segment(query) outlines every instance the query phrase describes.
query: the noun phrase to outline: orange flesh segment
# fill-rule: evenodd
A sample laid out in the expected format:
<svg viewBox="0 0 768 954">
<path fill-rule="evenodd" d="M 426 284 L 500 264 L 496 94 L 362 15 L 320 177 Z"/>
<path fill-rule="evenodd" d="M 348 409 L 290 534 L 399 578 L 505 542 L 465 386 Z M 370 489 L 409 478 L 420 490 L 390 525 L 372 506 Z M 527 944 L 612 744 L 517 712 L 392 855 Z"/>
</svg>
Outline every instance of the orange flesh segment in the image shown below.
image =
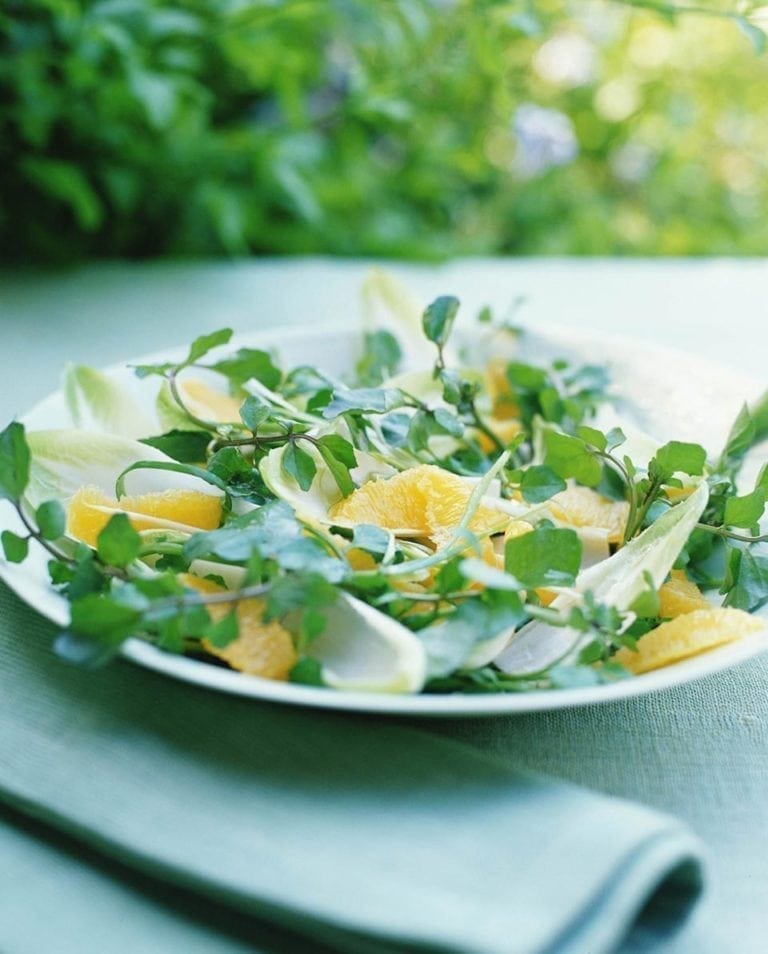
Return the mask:
<svg viewBox="0 0 768 954">
<path fill-rule="evenodd" d="M 191 378 L 185 378 L 177 383 L 183 400 L 188 410 L 195 416 L 204 420 L 211 420 L 221 423 L 231 423 L 240 421 L 240 408 L 243 402 L 232 396 L 215 390 L 199 379 Z"/>
<path fill-rule="evenodd" d="M 383 480 L 370 480 L 334 506 L 330 513 L 331 519 L 352 524 L 366 523 L 401 532 L 405 535 L 428 537 L 437 546 L 444 545 L 464 516 L 473 488 L 465 480 L 434 465 L 420 465 Z M 509 517 L 481 504 L 470 519 L 469 528 L 474 533 L 496 532 L 505 528 Z"/>
<path fill-rule="evenodd" d="M 257 598 L 248 598 L 235 603 L 209 604 L 206 608 L 212 620 L 217 622 L 226 617 L 236 605 L 239 636 L 225 647 L 217 647 L 203 639 L 203 646 L 208 653 L 228 663 L 233 669 L 251 675 L 274 680 L 286 680 L 297 659 L 291 634 L 277 621 L 263 622 L 265 602 Z M 178 578 L 183 585 L 204 594 L 213 594 L 227 591 L 215 581 L 189 574 L 180 574 Z"/>
<path fill-rule="evenodd" d="M 511 417 L 507 418 L 495 416 L 491 416 L 486 421 L 489 428 L 500 440 L 505 445 L 509 444 L 522 430 L 522 424 L 516 419 Z M 488 453 L 494 449 L 494 444 L 490 438 L 485 434 L 477 431 L 476 438 L 482 450 Z"/>
<path fill-rule="evenodd" d="M 710 607 L 685 614 L 662 624 L 639 638 L 637 652 L 625 647 L 619 650 L 612 659 L 635 674 L 645 673 L 702 653 L 764 629 L 762 621 L 741 610 L 730 608 L 716 608 Z"/>
<path fill-rule="evenodd" d="M 622 541 L 626 526 L 630 505 L 624 501 L 609 500 L 590 488 L 578 486 L 572 486 L 552 497 L 548 502 L 550 511 L 555 518 L 576 527 L 588 526 L 607 530 L 609 542 L 617 543 Z"/>
<path fill-rule="evenodd" d="M 176 489 L 123 498 L 118 501 L 96 487 L 83 487 L 78 490 L 71 499 L 67 508 L 67 534 L 94 547 L 100 533 L 114 514 L 120 512 L 127 513 L 133 527 L 138 531 L 152 529 L 166 529 L 188 531 L 216 529 L 220 525 L 222 514 L 222 505 L 219 497 L 191 490 Z"/>
<path fill-rule="evenodd" d="M 660 603 L 659 616 L 666 618 L 674 618 L 701 609 L 709 609 L 710 605 L 696 584 L 686 578 L 684 571 L 672 570 L 671 579 L 663 584 L 659 590 L 659 599 Z"/>
<path fill-rule="evenodd" d="M 485 377 L 486 387 L 493 406 L 493 414 L 498 419 L 513 419 L 518 417 L 520 412 L 511 386 L 507 378 L 506 372 L 508 363 L 504 358 L 492 358 L 486 366 Z"/>
</svg>

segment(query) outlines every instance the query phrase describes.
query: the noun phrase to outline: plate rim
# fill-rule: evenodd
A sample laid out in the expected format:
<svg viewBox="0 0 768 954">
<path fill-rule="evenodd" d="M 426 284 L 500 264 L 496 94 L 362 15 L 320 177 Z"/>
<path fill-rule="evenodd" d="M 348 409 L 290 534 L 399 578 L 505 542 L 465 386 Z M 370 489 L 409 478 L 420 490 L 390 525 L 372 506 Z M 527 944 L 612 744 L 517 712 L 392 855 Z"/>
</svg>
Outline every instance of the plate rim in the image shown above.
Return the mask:
<svg viewBox="0 0 768 954">
<path fill-rule="evenodd" d="M 657 670 L 611 683 L 571 688 L 497 693 L 397 694 L 334 690 L 266 679 L 217 666 L 187 656 L 171 654 L 135 637 L 126 641 L 120 655 L 136 665 L 200 688 L 270 703 L 361 714 L 430 717 L 478 717 L 559 710 L 628 699 L 685 684 L 728 669 L 768 651 L 768 622 L 763 631 Z M 740 372 L 704 356 L 690 355 L 680 349 L 638 340 L 620 333 L 603 334 L 571 328 L 556 322 L 530 332 L 555 345 L 587 347 L 591 344 L 625 355 L 631 350 L 634 359 L 649 359 L 653 354 L 678 355 L 689 366 L 696 365 L 702 373 L 726 373 L 735 380 Z M 257 346 L 277 350 L 287 342 L 340 335 L 351 337 L 360 330 L 349 323 L 336 323 L 318 330 L 301 324 L 280 329 L 253 329 L 233 336 L 228 347 Z M 64 602 L 46 583 L 34 576 L 25 582 L 21 568 L 0 559 L 0 577 L 21 600 L 45 618 L 61 626 L 65 617 L 50 610 L 52 597 L 64 609 Z M 184 354 L 189 345 L 177 345 L 115 362 L 101 369 L 107 374 L 124 371 L 127 365 L 167 361 Z M 63 400 L 61 387 L 35 403 L 18 418 L 23 423 Z M 13 515 L 10 505 L 2 501 L 0 528 L 13 528 Z M 745 393 L 762 387 L 752 375 L 739 377 Z M 49 599 L 41 604 L 32 601 L 34 593 L 43 591 Z"/>
</svg>

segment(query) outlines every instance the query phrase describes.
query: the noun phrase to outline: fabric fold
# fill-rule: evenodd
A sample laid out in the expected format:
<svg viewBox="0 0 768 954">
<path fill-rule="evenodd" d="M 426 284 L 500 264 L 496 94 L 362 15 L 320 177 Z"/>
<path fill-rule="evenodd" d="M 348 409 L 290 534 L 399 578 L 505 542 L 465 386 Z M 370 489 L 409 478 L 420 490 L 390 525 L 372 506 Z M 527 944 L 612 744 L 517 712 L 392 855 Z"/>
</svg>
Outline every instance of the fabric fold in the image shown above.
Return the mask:
<svg viewBox="0 0 768 954">
<path fill-rule="evenodd" d="M 699 845 L 678 822 L 644 807 L 515 770 L 471 748 L 391 721 L 278 707 L 206 692 L 120 662 L 98 672 L 87 672 L 62 664 L 50 651 L 53 629 L 3 588 L 0 594 L 0 799 L 145 876 L 149 886 L 167 884 L 198 896 L 201 918 L 208 904 L 253 919 L 255 944 L 264 923 L 340 951 L 377 954 L 398 950 L 498 954 L 613 950 L 637 921 L 659 935 L 682 921 L 698 893 L 701 866 Z M 665 919 L 650 899 L 657 894 L 669 902 Z M 88 933 L 88 897 L 83 897 L 82 929 Z"/>
</svg>

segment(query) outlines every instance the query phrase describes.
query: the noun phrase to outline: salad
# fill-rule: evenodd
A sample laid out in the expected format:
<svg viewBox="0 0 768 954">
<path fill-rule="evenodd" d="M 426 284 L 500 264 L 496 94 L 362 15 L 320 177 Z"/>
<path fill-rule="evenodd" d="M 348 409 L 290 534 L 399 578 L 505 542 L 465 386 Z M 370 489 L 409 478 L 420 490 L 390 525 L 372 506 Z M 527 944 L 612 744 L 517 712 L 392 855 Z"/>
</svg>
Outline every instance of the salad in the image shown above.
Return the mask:
<svg viewBox="0 0 768 954">
<path fill-rule="evenodd" d="M 246 675 L 345 690 L 399 693 L 516 692 L 588 685 L 632 678 L 765 629 L 754 613 L 768 603 L 768 536 L 759 528 L 768 496 L 768 464 L 748 487 L 737 487 L 744 460 L 768 435 L 768 395 L 740 412 L 718 456 L 688 441 L 659 442 L 620 416 L 606 369 L 559 360 L 531 363 L 520 355 L 526 332 L 484 309 L 471 324 L 456 325 L 460 301 L 446 294 L 423 308 L 389 276 L 376 272 L 366 281 L 360 359 L 341 376 L 307 363 L 286 368 L 271 351 L 232 346 L 229 328 L 198 337 L 179 361 L 135 366 L 130 387 L 124 377 L 73 364 L 65 370 L 63 388 L 71 426 L 30 432 L 14 421 L 0 433 L 0 494 L 15 508 L 24 530 L 1 533 L 5 560 L 22 563 L 32 546 L 46 549 L 51 583 L 70 603 L 70 623 L 55 641 L 58 654 L 90 667 L 109 661 L 132 636 Z"/>
</svg>

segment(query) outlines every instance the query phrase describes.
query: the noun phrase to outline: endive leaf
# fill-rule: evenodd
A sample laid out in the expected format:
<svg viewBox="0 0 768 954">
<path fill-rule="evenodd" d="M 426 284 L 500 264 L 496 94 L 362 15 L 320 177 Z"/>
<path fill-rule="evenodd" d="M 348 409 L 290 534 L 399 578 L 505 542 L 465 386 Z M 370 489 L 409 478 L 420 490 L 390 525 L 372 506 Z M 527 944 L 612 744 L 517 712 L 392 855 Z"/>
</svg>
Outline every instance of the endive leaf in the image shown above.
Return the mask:
<svg viewBox="0 0 768 954">
<path fill-rule="evenodd" d="M 427 671 L 427 656 L 424 646 L 417 636 L 400 623 L 363 602 L 342 591 L 334 604 L 321 610 L 326 620 L 325 630 L 308 645 L 307 655 L 321 664 L 323 683 L 335 689 L 395 693 L 412 693 L 420 691 L 424 684 Z"/>
<path fill-rule="evenodd" d="M 53 499 L 65 502 L 81 487 L 88 485 L 97 487 L 110 496 L 114 495 L 115 483 L 122 471 L 139 461 L 146 460 L 175 464 L 173 460 L 161 452 L 145 444 L 119 436 L 75 429 L 59 429 L 44 431 L 34 431 L 26 434 L 31 454 L 30 478 L 25 495 L 27 502 L 35 508 L 44 501 Z M 200 479 L 184 474 L 171 474 L 164 470 L 141 470 L 130 474 L 126 486 L 128 493 L 133 494 L 176 488 L 187 488 L 220 495 L 220 491 Z"/>
<path fill-rule="evenodd" d="M 424 369 L 433 365 L 435 355 L 433 346 L 424 336 L 421 325 L 424 308 L 408 289 L 390 274 L 375 268 L 370 272 L 362 287 L 363 324 L 366 331 L 386 330 L 395 336 L 402 348 L 402 366 L 404 370 Z"/>
<path fill-rule="evenodd" d="M 706 507 L 709 491 L 705 481 L 701 481 L 694 492 L 684 501 L 666 512 L 641 534 L 616 552 L 612 557 L 581 572 L 577 578 L 573 590 L 559 595 L 551 605 L 553 609 L 565 610 L 579 602 L 583 594 L 590 590 L 597 601 L 624 611 L 651 585 L 657 590 L 662 584 Z M 568 627 L 556 627 L 540 621 L 533 621 L 514 634 L 509 644 L 494 661 L 503 672 L 524 675 L 542 671 L 577 648 L 582 634 Z"/>
<path fill-rule="evenodd" d="M 152 421 L 127 390 L 103 372 L 83 365 L 69 364 L 65 369 L 63 377 L 63 389 L 66 404 L 73 424 L 80 429 L 101 431 L 129 438 L 134 438 L 148 435 L 155 429 Z"/>
</svg>

